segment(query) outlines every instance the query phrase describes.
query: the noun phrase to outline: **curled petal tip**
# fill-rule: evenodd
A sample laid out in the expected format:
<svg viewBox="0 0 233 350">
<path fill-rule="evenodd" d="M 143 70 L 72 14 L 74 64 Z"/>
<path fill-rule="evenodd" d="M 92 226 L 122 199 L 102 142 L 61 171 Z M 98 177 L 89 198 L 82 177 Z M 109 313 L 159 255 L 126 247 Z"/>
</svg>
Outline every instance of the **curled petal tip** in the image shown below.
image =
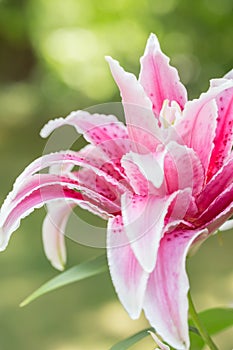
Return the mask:
<svg viewBox="0 0 233 350">
<path fill-rule="evenodd" d="M 106 55 L 105 58 L 105 59 L 108 63 L 110 66 L 114 64 L 118 64 L 119 66 L 119 62 L 111 57 L 111 56 Z"/>
<path fill-rule="evenodd" d="M 64 271 L 65 268 L 65 264 L 61 263 L 62 264 L 53 264 L 51 261 L 52 266 L 56 269 L 60 271 Z"/>
<path fill-rule="evenodd" d="M 120 65 L 118 61 L 114 59 L 110 56 L 105 56 L 105 59 L 109 65 L 111 72 L 116 82 L 117 82 L 117 78 L 120 72 L 124 72 L 123 68 Z"/>
<path fill-rule="evenodd" d="M 40 132 L 40 136 L 43 138 L 47 138 L 54 130 L 55 129 L 54 126 L 58 127 L 60 124 L 61 126 L 64 120 L 64 118 L 57 118 L 53 120 L 51 120 L 43 126 L 43 127 Z"/>
<path fill-rule="evenodd" d="M 108 62 L 112 60 L 114 59 L 110 56 L 108 55 L 105 55 L 105 60 Z"/>
</svg>

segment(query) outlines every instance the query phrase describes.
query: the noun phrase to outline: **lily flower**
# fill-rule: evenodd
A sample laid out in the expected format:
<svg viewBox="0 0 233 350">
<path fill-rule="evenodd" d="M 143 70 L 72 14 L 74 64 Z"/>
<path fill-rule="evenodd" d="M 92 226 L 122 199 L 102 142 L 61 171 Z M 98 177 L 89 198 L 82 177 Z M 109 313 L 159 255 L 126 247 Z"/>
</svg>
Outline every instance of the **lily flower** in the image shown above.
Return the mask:
<svg viewBox="0 0 233 350">
<path fill-rule="evenodd" d="M 35 209 L 47 204 L 48 212 L 43 225 L 43 238 L 46 254 L 56 268 L 62 269 L 65 263 L 64 230 L 73 207 L 77 205 L 107 220 L 107 254 L 111 277 L 120 301 L 133 319 L 138 318 L 143 308 L 147 318 L 158 334 L 172 347 L 179 350 L 189 349 L 188 314 L 188 296 L 189 284 L 185 264 L 188 253 L 221 227 L 233 215 L 233 160 L 231 151 L 233 136 L 233 72 L 228 73 L 224 78 L 212 80 L 208 91 L 193 101 L 187 101 L 186 89 L 181 83 L 176 69 L 170 66 L 168 57 L 162 53 L 156 36 L 151 33 L 141 63 L 141 69 L 138 81 L 133 74 L 125 72 L 118 62 L 109 57 L 106 58 L 121 95 L 125 113 L 126 126 L 111 115 L 90 114 L 83 111 L 72 112 L 67 118 L 60 118 L 49 122 L 41 131 L 41 137 L 48 137 L 55 129 L 65 125 L 73 126 L 90 144 L 79 151 L 63 151 L 43 156 L 30 164 L 17 179 L 11 192 L 3 204 L 0 214 L 0 250 L 5 249 L 12 233 L 19 227 L 21 220 Z M 37 173 L 49 166 L 50 174 Z"/>
</svg>

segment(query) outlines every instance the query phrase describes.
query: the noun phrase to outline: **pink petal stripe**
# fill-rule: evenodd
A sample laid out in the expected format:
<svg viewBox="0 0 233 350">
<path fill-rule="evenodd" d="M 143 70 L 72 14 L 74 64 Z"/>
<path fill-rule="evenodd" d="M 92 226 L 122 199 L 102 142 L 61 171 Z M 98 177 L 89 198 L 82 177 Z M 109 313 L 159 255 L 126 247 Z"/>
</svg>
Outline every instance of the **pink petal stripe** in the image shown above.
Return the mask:
<svg viewBox="0 0 233 350">
<path fill-rule="evenodd" d="M 78 133 L 83 134 L 83 135 L 87 141 L 96 146 L 99 146 L 107 156 L 111 159 L 120 158 L 125 153 L 129 151 L 130 145 L 128 139 L 127 129 L 124 124 L 119 121 L 114 115 L 93 114 L 83 111 L 76 111 L 73 112 L 65 118 L 61 118 L 53 120 L 48 122 L 41 131 L 41 137 L 48 137 L 56 128 L 66 125 L 74 126 Z"/>
<path fill-rule="evenodd" d="M 149 98 L 147 97 L 143 88 L 139 83 L 133 74 L 125 72 L 118 62 L 107 56 L 107 60 L 110 66 L 111 71 L 116 83 L 120 90 L 125 113 L 126 122 L 129 136 L 133 143 L 132 148 L 133 151 L 139 153 L 147 153 L 155 151 L 158 144 L 160 144 L 161 134 L 157 121 L 152 111 L 152 104 Z"/>
<path fill-rule="evenodd" d="M 139 81 L 143 87 L 147 95 L 152 101 L 154 114 L 158 117 L 162 108 L 163 103 L 166 99 L 170 101 L 176 101 L 180 106 L 182 110 L 187 100 L 187 93 L 185 88 L 180 81 L 177 70 L 169 65 L 169 59 L 166 55 L 162 53 L 157 37 L 153 34 L 151 34 L 148 40 L 145 51 L 144 55 L 141 59 L 141 70 L 139 78 Z"/>
<path fill-rule="evenodd" d="M 151 274 L 148 283 L 143 308 L 151 326 L 155 328 L 159 335 L 170 345 L 176 349 L 183 350 L 189 350 L 188 320 L 188 306 L 187 293 L 189 289 L 189 283 L 185 267 L 186 256 L 193 241 L 201 234 L 205 232 L 200 230 L 193 231 L 189 230 L 176 230 L 173 232 L 165 235 L 163 239 L 161 240 L 155 269 Z"/>
<path fill-rule="evenodd" d="M 139 264 L 131 248 L 124 230 L 121 216 L 118 216 L 109 220 L 107 234 L 107 251 L 108 261 L 111 277 L 115 288 L 119 298 L 131 318 L 135 319 L 139 317 L 141 310 L 148 277 L 148 273 L 145 272 Z"/>
<path fill-rule="evenodd" d="M 156 196 L 140 196 L 127 193 L 122 196 L 122 212 L 125 231 L 131 245 L 131 247 L 137 259 L 145 271 L 150 272 L 154 269 L 157 257 L 157 253 L 160 241 L 164 234 L 165 220 L 169 207 L 176 197 L 178 202 L 178 197 L 179 191 L 169 196 L 160 197 Z"/>
</svg>

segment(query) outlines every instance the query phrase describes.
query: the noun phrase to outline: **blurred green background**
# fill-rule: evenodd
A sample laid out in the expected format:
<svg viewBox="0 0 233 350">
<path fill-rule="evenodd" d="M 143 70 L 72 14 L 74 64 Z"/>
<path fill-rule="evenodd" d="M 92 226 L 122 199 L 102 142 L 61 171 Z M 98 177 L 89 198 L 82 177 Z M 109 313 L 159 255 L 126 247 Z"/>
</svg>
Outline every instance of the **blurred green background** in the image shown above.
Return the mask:
<svg viewBox="0 0 233 350">
<path fill-rule="evenodd" d="M 45 122 L 56 116 L 64 116 L 74 109 L 86 108 L 94 104 L 115 101 L 119 101 L 119 95 L 103 56 L 112 55 L 128 70 L 138 74 L 139 60 L 150 32 L 156 33 L 160 39 L 162 48 L 171 58 L 171 63 L 178 68 L 182 79 L 189 91 L 190 98 L 196 97 L 207 88 L 209 79 L 223 76 L 232 67 L 232 43 L 233 33 L 232 16 L 233 5 L 232 0 L 198 0 L 193 2 L 178 0 L 112 0 L 0 0 L 0 157 L 1 161 L 0 184 L 0 195 L 1 203 L 12 186 L 13 181 L 28 163 L 42 154 L 46 142 L 39 137 L 39 131 Z M 18 306 L 21 300 L 41 284 L 56 274 L 44 256 L 41 240 L 41 225 L 45 212 L 42 208 L 24 221 L 5 252 L 0 254 L 0 349 L 7 350 L 20 349 L 47 350 L 81 350 L 85 349 L 106 350 L 117 341 L 146 326 L 147 322 L 142 317 L 137 321 L 131 321 L 117 300 L 108 273 L 77 284 L 72 285 L 44 297 L 21 310 Z M 221 242 L 217 236 L 210 238 L 188 263 L 193 294 L 198 310 L 209 307 L 233 305 L 233 287 L 232 256 L 233 236 L 231 231 L 222 235 Z M 67 240 L 69 267 L 89 257 L 104 253 L 99 249 L 89 248 Z M 232 350 L 233 338 L 231 328 L 215 339 L 221 350 Z M 149 338 L 131 349 L 154 349 L 154 343 Z"/>
</svg>

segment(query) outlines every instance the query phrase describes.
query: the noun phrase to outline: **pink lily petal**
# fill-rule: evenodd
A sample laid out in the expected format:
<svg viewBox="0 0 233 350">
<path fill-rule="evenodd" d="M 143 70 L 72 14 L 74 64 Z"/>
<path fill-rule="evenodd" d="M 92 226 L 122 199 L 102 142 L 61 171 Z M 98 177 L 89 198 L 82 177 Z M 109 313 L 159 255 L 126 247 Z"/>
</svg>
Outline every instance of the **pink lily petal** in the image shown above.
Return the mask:
<svg viewBox="0 0 233 350">
<path fill-rule="evenodd" d="M 164 165 L 165 151 L 161 152 L 151 153 L 145 155 L 141 155 L 133 152 L 130 152 L 123 157 L 122 158 L 121 163 L 128 177 L 130 183 L 133 188 L 135 193 L 141 195 L 146 195 L 150 192 L 155 194 L 157 189 L 161 187 L 164 181 Z"/>
<path fill-rule="evenodd" d="M 83 135 L 87 141 L 96 146 L 99 146 L 103 151 L 110 159 L 121 158 L 122 155 L 129 151 L 129 144 L 127 130 L 124 124 L 119 121 L 114 115 L 93 114 L 83 111 L 77 111 L 73 112 L 65 118 L 59 118 L 48 122 L 43 128 L 40 133 L 43 138 L 48 137 L 56 128 L 66 125 L 74 126 L 78 133 L 83 134 Z"/>
<path fill-rule="evenodd" d="M 212 100 L 206 103 L 204 102 L 203 106 L 199 107 L 201 101 L 195 100 L 186 104 L 183 117 L 177 125 L 176 129 L 184 144 L 193 149 L 197 153 L 206 172 L 208 168 L 210 160 L 211 153 L 214 147 L 213 140 L 214 140 L 218 114 L 216 102 Z"/>
<path fill-rule="evenodd" d="M 208 223 L 207 221 L 206 225 L 205 225 L 209 232 L 209 234 L 208 236 L 215 233 L 219 230 L 221 231 L 220 229 L 227 221 L 227 220 L 231 221 L 232 220 L 228 220 L 232 217 L 233 213 L 233 204 L 230 204 L 224 211 L 217 215 L 214 219 L 212 217 L 212 220 Z M 202 239 L 205 240 L 205 239 L 206 238 Z"/>
<path fill-rule="evenodd" d="M 150 100 L 146 95 L 144 90 L 133 74 L 125 72 L 118 62 L 110 57 L 106 58 L 110 66 L 111 72 L 120 90 L 125 112 L 126 121 L 129 137 L 133 141 L 132 148 L 133 152 L 144 153 L 153 152 L 160 143 L 161 133 L 158 127 L 158 123 L 152 111 L 152 104 Z"/>
<path fill-rule="evenodd" d="M 1 249 L 5 249 L 12 233 L 19 227 L 21 219 L 29 215 L 35 208 L 39 208 L 46 203 L 57 199 L 70 200 L 76 204 L 106 219 L 112 216 L 112 213 L 117 213 L 120 211 L 120 207 L 108 199 L 93 191 L 85 187 L 80 186 L 78 182 L 66 177 L 61 177 L 56 175 L 44 174 L 36 174 L 19 186 L 14 186 L 13 190 L 7 198 L 2 207 L 0 216 L 1 244 Z M 75 190 L 83 191 L 83 194 L 81 194 Z"/>
<path fill-rule="evenodd" d="M 218 227 L 215 228 L 218 229 L 226 220 L 230 218 L 232 214 L 233 202 L 232 197 L 233 199 L 233 184 L 230 185 L 230 186 L 226 188 L 223 192 L 219 194 L 207 208 L 206 210 L 202 212 L 200 216 L 196 219 L 195 224 L 195 225 L 200 227 L 201 226 L 209 227 L 210 224 L 214 222 L 218 222 Z M 213 232 L 212 230 L 211 228 L 211 232 Z"/>
<path fill-rule="evenodd" d="M 79 152 L 69 151 L 60 151 L 62 152 L 53 153 L 46 155 L 39 158 L 34 161 L 27 167 L 25 169 L 17 179 L 14 185 L 18 185 L 22 181 L 23 181 L 33 174 L 44 169 L 58 164 L 60 166 L 68 164 L 75 166 L 79 166 L 87 168 L 93 170 L 99 177 L 104 177 L 106 181 L 112 184 L 117 186 L 123 190 L 121 191 L 125 191 L 125 187 L 120 183 L 118 179 L 117 179 L 112 176 L 110 171 L 105 171 L 100 168 L 104 168 L 105 164 L 103 159 L 99 158 L 95 158 L 86 156 L 81 156 Z"/>
<path fill-rule="evenodd" d="M 163 237 L 165 224 L 165 218 L 168 212 L 170 204 L 177 198 L 176 206 L 183 205 L 183 203 L 179 203 L 179 196 L 180 191 L 179 191 L 169 196 L 160 197 L 151 195 L 146 197 L 125 193 L 122 197 L 122 212 L 125 231 L 131 245 L 131 247 L 137 259 L 145 271 L 150 272 L 154 269 L 157 257 L 157 253 L 161 238 Z M 188 194 L 186 194 L 189 198 L 190 192 L 186 190 Z M 183 215 L 186 215 L 184 211 Z"/>
<path fill-rule="evenodd" d="M 100 177 L 90 169 L 81 169 L 77 172 L 74 172 L 69 175 L 71 176 L 78 180 L 78 181 L 80 185 L 98 193 L 120 206 L 120 196 L 121 192 L 119 191 L 118 187 L 113 185 L 109 183 L 102 177 Z"/>
<path fill-rule="evenodd" d="M 211 203 L 228 187 L 230 186 L 233 181 L 233 158 L 231 157 L 224 165 L 211 179 L 197 198 L 196 201 L 198 207 L 200 212 L 201 212 L 208 208 Z"/>
<path fill-rule="evenodd" d="M 147 42 L 147 43 L 144 55 L 141 59 L 141 71 L 139 77 L 139 81 L 143 87 L 147 95 L 151 100 L 153 104 L 153 109 L 155 116 L 159 116 L 164 102 L 166 99 L 170 101 L 176 101 L 183 110 L 185 104 L 187 100 L 187 93 L 185 88 L 180 81 L 177 70 L 169 65 L 169 58 L 161 51 L 159 43 L 157 37 L 153 34 L 151 34 Z"/>
<path fill-rule="evenodd" d="M 108 213 L 111 217 L 111 213 L 118 213 L 120 210 L 120 206 L 116 203 L 87 187 L 81 186 L 77 180 L 66 176 L 60 176 L 53 174 L 35 174 L 22 184 L 22 183 L 18 186 L 14 185 L 14 189 L 10 194 L 5 202 L 4 202 L 2 207 L 0 219 L 3 221 L 4 215 L 8 215 L 9 210 L 20 203 L 23 199 L 29 195 L 34 191 L 41 188 L 41 191 L 43 191 L 43 186 L 53 185 L 57 184 L 66 186 L 70 188 L 75 189 L 82 192 L 83 199 L 87 199 L 91 203 L 99 207 L 101 209 L 102 207 L 104 211 L 109 210 Z"/>
<path fill-rule="evenodd" d="M 148 274 L 142 268 L 135 257 L 128 241 L 128 239 L 125 233 L 121 216 L 116 216 L 115 218 L 109 219 L 107 233 L 107 251 L 108 261 L 111 277 L 119 298 L 131 318 L 135 319 L 139 317 L 141 310 L 145 291 L 148 278 Z"/>
<path fill-rule="evenodd" d="M 195 199 L 192 195 L 192 192 L 190 188 L 185 188 L 187 189 L 180 190 L 174 193 L 174 197 L 168 209 L 165 219 L 166 228 L 166 232 L 170 231 L 169 232 L 177 226 L 181 224 L 183 224 L 187 227 L 193 228 L 194 227 L 192 223 L 188 221 L 191 216 L 192 219 L 196 215 L 198 211 L 195 203 Z"/>
<path fill-rule="evenodd" d="M 48 212 L 44 220 L 42 230 L 42 234 L 44 249 L 46 255 L 48 259 L 55 268 L 59 270 L 63 270 L 66 262 L 66 252 L 64 236 L 65 232 L 67 221 L 72 210 L 73 205 L 66 202 L 60 201 L 54 201 L 47 205 Z"/>
<path fill-rule="evenodd" d="M 233 140 L 233 86 L 232 88 L 227 89 L 222 92 L 216 97 L 216 101 L 218 109 L 218 122 L 216 130 L 216 135 L 214 141 L 214 148 L 211 155 L 210 161 L 210 165 L 208 175 L 209 180 L 221 167 L 231 152 Z"/>
<path fill-rule="evenodd" d="M 176 349 L 185 350 L 189 349 L 188 318 L 188 306 L 187 293 L 189 289 L 189 283 L 185 267 L 186 256 L 193 241 L 206 230 L 198 230 L 194 231 L 188 230 L 177 230 L 173 232 L 165 235 L 160 243 L 156 266 L 149 279 L 145 296 L 143 307 L 146 316 L 150 323 L 167 343 Z"/>
<path fill-rule="evenodd" d="M 229 149 L 229 145 L 225 148 L 226 145 L 231 142 L 230 137 L 230 133 L 231 127 L 229 123 L 231 114 L 229 108 L 231 109 L 231 100 L 233 81 L 225 79 L 224 83 L 212 87 L 205 93 L 201 94 L 200 98 L 186 103 L 183 113 L 183 118 L 175 125 L 176 131 L 180 138 L 178 142 L 194 149 L 205 167 L 209 165 L 208 171 L 209 175 L 208 176 L 209 179 L 222 165 L 224 160 L 228 154 Z M 216 115 L 214 104 L 217 103 L 218 113 Z M 226 139 L 226 134 L 229 139 L 225 145 L 222 141 Z M 227 104 L 223 107 L 219 105 L 223 102 Z M 202 144 L 205 144 L 205 147 L 207 151 L 203 150 Z M 212 151 L 211 156 L 207 153 Z"/>
<path fill-rule="evenodd" d="M 42 207 L 46 203 L 53 200 L 58 199 L 69 199 L 78 204 L 84 199 L 81 194 L 64 186 L 58 185 L 43 186 L 43 192 L 41 189 L 37 189 L 25 198 L 10 210 L 5 220 L 1 220 L 0 231 L 0 250 L 4 250 L 6 247 L 10 238 L 11 234 L 19 227 L 21 219 L 29 215 L 36 209 Z"/>
<path fill-rule="evenodd" d="M 124 169 L 122 168 L 120 160 L 121 158 L 110 159 L 105 156 L 99 146 L 87 145 L 78 152 L 78 154 L 86 159 L 92 164 L 97 164 L 98 161 L 98 168 L 106 173 L 110 175 L 117 180 L 122 183 L 124 182 L 126 184 L 124 180 L 126 177 L 124 173 Z"/>
<path fill-rule="evenodd" d="M 201 190 L 203 186 L 204 182 L 204 171 L 201 163 L 193 149 L 189 148 L 185 146 L 182 146 L 172 140 L 166 147 L 167 153 L 165 157 L 164 168 L 165 179 L 166 181 L 167 193 L 172 193 L 180 189 L 191 188 L 194 195 L 198 194 Z"/>
</svg>

